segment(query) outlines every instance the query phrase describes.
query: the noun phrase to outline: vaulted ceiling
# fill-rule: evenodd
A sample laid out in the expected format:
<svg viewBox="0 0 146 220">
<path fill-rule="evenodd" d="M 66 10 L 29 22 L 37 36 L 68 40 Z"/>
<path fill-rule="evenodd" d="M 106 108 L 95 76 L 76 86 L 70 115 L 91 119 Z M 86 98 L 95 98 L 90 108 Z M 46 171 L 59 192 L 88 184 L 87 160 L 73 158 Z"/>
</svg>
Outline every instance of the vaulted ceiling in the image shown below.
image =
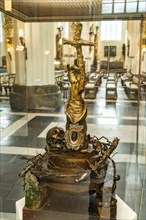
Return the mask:
<svg viewBox="0 0 146 220">
<path fill-rule="evenodd" d="M 94 15 L 98 15 L 101 14 L 101 7 L 100 0 L 96 0 L 92 1 L 88 0 L 24 0 L 12 0 L 12 11 L 10 12 L 5 12 L 8 14 L 12 15 L 17 18 L 24 21 L 44 21 L 65 20 L 81 20 L 81 18 L 86 19 L 94 14 Z M 4 10 L 4 0 L 0 0 L 0 8 L 3 12 Z"/>
<path fill-rule="evenodd" d="M 112 18 L 121 19 L 126 19 L 130 16 L 131 17 L 140 18 L 140 13 L 135 13 L 133 16 L 132 14 L 128 15 L 125 13 L 116 14 L 108 13 L 103 14 L 102 11 L 103 1 L 104 3 L 105 1 L 104 6 L 108 7 L 110 1 L 104 0 L 12 0 L 12 10 L 10 11 L 5 11 L 5 7 L 4 0 L 0 0 L 0 11 L 1 11 L 9 15 L 25 22 L 40 21 L 73 21 L 93 20 L 108 19 Z M 126 2 L 125 0 L 122 2 Z M 146 0 L 142 0 L 142 1 L 146 1 Z"/>
</svg>

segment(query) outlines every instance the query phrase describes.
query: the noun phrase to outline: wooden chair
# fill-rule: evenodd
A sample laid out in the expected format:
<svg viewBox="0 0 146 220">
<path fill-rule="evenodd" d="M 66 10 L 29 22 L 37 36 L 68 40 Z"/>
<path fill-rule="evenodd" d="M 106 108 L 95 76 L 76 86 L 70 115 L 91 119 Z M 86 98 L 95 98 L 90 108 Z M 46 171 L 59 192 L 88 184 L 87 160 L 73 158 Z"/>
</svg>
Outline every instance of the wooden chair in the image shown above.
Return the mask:
<svg viewBox="0 0 146 220">
<path fill-rule="evenodd" d="M 5 75 L 0 75 L 0 91 L 2 95 L 3 90 L 2 87 L 5 77 Z"/>
<path fill-rule="evenodd" d="M 6 96 L 7 94 L 8 96 L 8 91 L 9 89 L 9 94 L 12 90 L 13 86 L 15 83 L 16 75 L 14 74 L 9 74 L 7 75 L 6 75 L 4 80 L 2 84 L 3 89 L 4 88 Z"/>
<path fill-rule="evenodd" d="M 117 78 L 114 76 L 108 76 L 106 84 L 106 99 L 117 99 L 118 95 L 117 94 Z"/>
<path fill-rule="evenodd" d="M 97 90 L 98 92 L 98 87 L 96 87 L 95 83 L 87 83 L 85 86 L 84 95 L 85 93 L 85 98 L 88 98 L 86 97 L 87 95 L 88 94 L 92 94 L 92 97 L 95 98 L 96 98 Z"/>
<path fill-rule="evenodd" d="M 5 86 L 6 85 L 8 84 L 8 73 L 7 75 L 3 75 L 1 76 L 1 80 L 0 81 L 1 81 L 0 85 L 1 89 L 0 88 L 1 92 L 2 94 L 3 92 L 3 87 L 4 89 L 6 94 L 7 94 L 7 90 Z"/>
<path fill-rule="evenodd" d="M 69 94 L 70 86 L 69 82 L 65 82 L 67 83 L 63 82 L 63 87 L 62 85 L 63 91 L 63 98 L 66 99 L 67 99 Z"/>
<path fill-rule="evenodd" d="M 125 91 L 128 97 L 131 99 L 131 98 L 133 94 L 135 98 L 138 99 L 138 90 L 140 93 L 140 100 L 141 98 L 141 89 L 143 85 L 143 83 L 142 79 L 140 79 L 138 78 L 138 74 L 137 76 L 133 75 L 132 80 L 130 81 L 125 82 Z M 138 81 L 140 80 L 140 82 Z"/>
</svg>

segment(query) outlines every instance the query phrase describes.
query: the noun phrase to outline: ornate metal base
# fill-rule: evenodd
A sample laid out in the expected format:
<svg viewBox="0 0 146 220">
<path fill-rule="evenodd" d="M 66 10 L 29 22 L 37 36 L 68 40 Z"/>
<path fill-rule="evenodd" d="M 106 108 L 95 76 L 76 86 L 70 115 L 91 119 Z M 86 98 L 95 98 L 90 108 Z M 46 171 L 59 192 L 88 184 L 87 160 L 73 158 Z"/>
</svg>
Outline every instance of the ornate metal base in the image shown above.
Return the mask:
<svg viewBox="0 0 146 220">
<path fill-rule="evenodd" d="M 96 200 L 96 194 L 90 194 L 92 195 L 87 194 L 83 195 L 79 194 L 72 194 L 63 190 L 59 190 L 57 185 L 53 186 L 53 183 L 52 185 L 48 190 L 49 193 L 47 202 L 45 206 L 39 209 L 29 209 L 25 206 L 23 210 L 23 220 L 28 220 L 32 219 L 39 220 L 41 219 L 46 220 L 50 219 L 57 220 L 61 219 L 59 220 L 65 219 L 63 220 L 76 219 L 101 220 L 110 219 L 115 220 L 116 212 L 116 206 L 110 208 L 106 207 L 106 210 L 104 207 L 104 215 L 99 216 L 97 212 Z M 63 187 L 65 190 L 65 186 L 63 183 Z"/>
<path fill-rule="evenodd" d="M 107 139 L 103 137 L 106 142 L 99 141 L 99 139 L 88 136 L 89 147 L 85 150 L 79 151 L 72 151 L 65 148 L 63 150 L 54 146 L 52 148 L 46 147 L 46 153 L 43 155 L 40 154 L 28 161 L 28 164 L 21 174 L 21 177 L 24 177 L 24 186 L 26 193 L 26 201 L 25 214 L 27 209 L 38 210 L 42 209 L 50 211 L 52 208 L 57 210 L 60 204 L 62 212 L 74 212 L 81 214 L 85 213 L 85 209 L 82 213 L 80 213 L 81 209 L 78 204 L 82 204 L 86 201 L 88 201 L 88 208 L 86 204 L 86 209 L 91 215 L 93 210 L 97 217 L 105 219 L 116 219 L 116 202 L 115 196 L 116 182 L 120 177 L 116 173 L 116 167 L 114 161 L 108 155 L 114 150 L 118 143 L 118 139 L 116 139 L 112 142 L 107 141 Z M 71 202 L 72 198 L 74 202 L 74 206 L 70 209 Z M 54 201 L 59 201 L 59 205 L 55 204 Z M 61 195 L 59 199 L 57 195 Z"/>
</svg>

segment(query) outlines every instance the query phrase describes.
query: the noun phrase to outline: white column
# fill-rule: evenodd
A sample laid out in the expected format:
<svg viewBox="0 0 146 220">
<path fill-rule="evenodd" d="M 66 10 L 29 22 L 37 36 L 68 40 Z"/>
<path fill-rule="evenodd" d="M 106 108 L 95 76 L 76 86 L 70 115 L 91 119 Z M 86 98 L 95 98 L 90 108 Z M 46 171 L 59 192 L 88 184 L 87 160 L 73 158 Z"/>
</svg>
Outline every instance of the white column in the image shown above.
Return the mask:
<svg viewBox="0 0 146 220">
<path fill-rule="evenodd" d="M 19 38 L 19 29 L 23 29 L 23 36 L 27 50 L 27 59 L 25 59 L 25 55 L 24 51 L 16 51 L 16 58 L 17 62 L 16 63 L 17 83 L 20 84 L 24 84 L 28 86 L 35 85 L 42 85 L 55 84 L 54 75 L 54 34 L 53 23 L 23 23 L 19 22 L 16 26 L 17 34 L 17 40 L 16 45 L 21 45 Z"/>
<path fill-rule="evenodd" d="M 54 34 L 53 23 L 26 23 L 25 26 L 25 33 L 27 52 L 26 68 L 27 80 L 27 85 L 42 85 L 53 84 L 55 83 L 54 76 Z"/>
<path fill-rule="evenodd" d="M 5 56 L 6 56 L 5 46 L 4 41 L 2 42 L 0 42 L 0 66 L 2 66 L 2 57 Z"/>
<path fill-rule="evenodd" d="M 2 57 L 5 56 L 6 56 L 5 44 L 4 33 L 2 26 L 2 14 L 0 11 L 0 66 L 2 66 Z"/>
<path fill-rule="evenodd" d="M 139 72 L 139 50 L 140 34 L 140 21 L 128 21 L 128 35 L 130 42 L 130 56 L 134 56 L 133 60 L 131 57 L 132 61 L 129 61 L 132 66 L 132 73 L 134 74 L 138 74 Z"/>
<path fill-rule="evenodd" d="M 93 53 L 94 47 L 92 47 L 92 58 L 90 55 L 89 50 L 89 46 L 83 46 L 82 48 L 85 64 L 85 68 L 86 72 L 90 72 L 91 66 L 91 65 L 93 62 Z M 83 22 L 83 28 L 81 38 L 85 40 L 90 41 L 89 38 L 90 23 L 88 22 Z M 94 44 L 94 41 L 93 42 Z"/>
<path fill-rule="evenodd" d="M 15 20 L 14 25 L 14 39 L 15 55 L 15 61 L 16 77 L 16 82 L 17 84 L 26 85 L 26 76 L 25 59 L 24 52 L 22 51 L 16 50 L 21 44 L 20 45 L 19 34 L 19 29 L 24 29 L 24 23 L 17 20 Z"/>
</svg>

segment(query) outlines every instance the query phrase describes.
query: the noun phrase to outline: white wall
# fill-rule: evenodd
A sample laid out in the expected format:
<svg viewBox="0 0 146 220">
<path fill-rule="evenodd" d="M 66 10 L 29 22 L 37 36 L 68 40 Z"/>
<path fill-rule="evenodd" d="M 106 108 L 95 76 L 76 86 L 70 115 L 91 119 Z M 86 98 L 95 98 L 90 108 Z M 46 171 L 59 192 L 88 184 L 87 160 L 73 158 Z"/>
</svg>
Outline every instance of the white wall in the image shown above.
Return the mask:
<svg viewBox="0 0 146 220">
<path fill-rule="evenodd" d="M 18 51 L 16 50 L 17 46 L 18 46 L 22 45 L 20 44 L 19 35 L 19 29 L 23 29 L 24 31 L 24 23 L 17 20 L 15 20 L 14 25 L 14 45 L 15 55 L 16 63 L 15 61 L 16 75 L 16 83 L 26 85 L 26 75 L 25 60 L 25 56 L 23 51 Z M 25 34 L 24 37 L 25 39 Z"/>
<path fill-rule="evenodd" d="M 130 47 L 129 56 L 131 57 L 131 56 L 135 58 L 128 58 L 127 57 L 127 62 L 128 70 L 130 67 L 133 74 L 138 74 L 139 72 L 139 55 L 140 39 L 140 21 L 128 21 L 127 24 L 127 35 L 128 33 L 127 37 L 130 42 Z"/>
<path fill-rule="evenodd" d="M 123 60 L 122 49 L 122 44 L 125 43 L 125 32 L 126 22 L 122 22 L 122 34 L 121 41 L 102 41 L 100 40 L 101 28 L 101 22 L 98 22 L 99 30 L 99 56 L 100 60 L 107 60 L 106 56 L 105 58 L 104 55 L 104 46 L 116 46 L 117 50 L 116 51 L 116 55 L 115 57 L 111 57 L 110 59 L 111 61 L 114 60 Z"/>
<path fill-rule="evenodd" d="M 55 42 L 54 36 L 54 32 L 53 23 L 49 22 L 47 23 L 25 23 L 25 29 L 26 45 L 28 49 L 28 58 L 26 61 L 26 63 L 27 85 L 42 85 L 53 84 L 55 83 L 54 76 L 54 40 Z"/>
</svg>

